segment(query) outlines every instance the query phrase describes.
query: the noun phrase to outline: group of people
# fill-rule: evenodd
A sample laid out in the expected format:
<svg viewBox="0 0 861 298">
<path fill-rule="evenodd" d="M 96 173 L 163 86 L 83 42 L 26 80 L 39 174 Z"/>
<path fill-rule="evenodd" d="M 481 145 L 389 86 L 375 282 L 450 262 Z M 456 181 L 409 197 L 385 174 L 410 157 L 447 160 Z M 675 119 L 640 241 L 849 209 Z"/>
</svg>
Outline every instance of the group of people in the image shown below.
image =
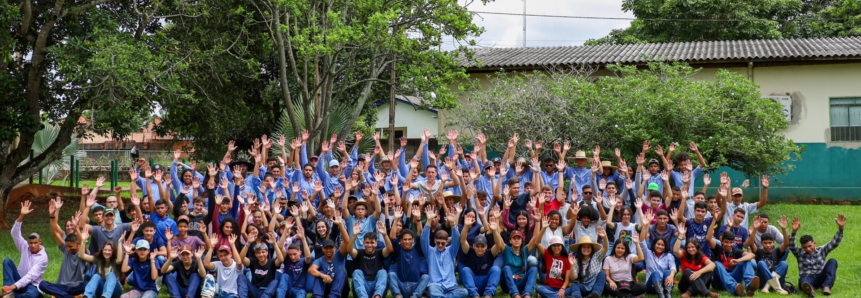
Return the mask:
<svg viewBox="0 0 861 298">
<path fill-rule="evenodd" d="M 788 251 L 799 261 L 798 290 L 812 298 L 815 288 L 830 296 L 836 277 L 837 260 L 826 258 L 841 242 L 846 217 L 837 215 L 838 232 L 830 242 L 818 247 L 810 234 L 795 238 L 801 224 L 799 217 L 775 216 L 776 228 L 767 214 L 753 215 L 766 204 L 769 177 L 762 177 L 762 191 L 758 203 L 743 202 L 743 192 L 723 172 L 715 195 L 705 196 L 712 178 L 702 173 L 707 163 L 694 142 L 688 146 L 699 162 L 695 168 L 690 154 L 645 143 L 631 165 L 615 149 L 616 162 L 600 159 L 600 146 L 588 158 L 583 150 L 568 159 L 569 143 L 553 143 L 551 152 L 542 154 L 543 142 L 525 140 L 526 153 L 517 154 L 518 135 L 512 136 L 502 157 L 487 159 L 487 138 L 479 131 L 472 152 L 463 152 L 457 130 L 446 134 L 447 143 L 435 153 L 427 147 L 431 134 L 425 129 L 416 156 L 406 159 L 407 139 L 401 138 L 399 151 L 385 153 L 376 134 L 373 154 L 359 154 L 355 145 L 350 152 L 336 136 L 322 143 L 320 155 L 307 157 L 308 132 L 294 140 L 258 138 L 249 152 L 254 162 L 231 158 L 236 148 L 231 141 L 223 159 L 199 172 L 196 163 L 184 164 L 178 149 L 169 169 L 140 160 L 128 174 L 133 182 L 126 199 L 120 186 L 101 204 L 96 197 L 105 180 L 101 177 L 91 191 L 85 184 L 76 215 L 61 222 L 58 215 L 66 202 L 58 196 L 49 203 L 51 235 L 63 256 L 57 283 L 41 280 L 49 261 L 39 233 L 21 234 L 22 223 L 34 208 L 25 201 L 11 232 L 21 257 L 17 264 L 8 258 L 3 262 L 3 298 L 36 298 L 46 293 L 57 298 L 155 298 L 163 285 L 172 298 L 273 298 L 321 297 L 395 298 L 492 297 L 499 287 L 513 298 L 618 297 L 641 297 L 646 293 L 669 298 L 677 285 L 681 297 L 718 296 L 712 289 L 725 290 L 736 296 L 752 296 L 758 291 L 786 294 L 795 287 L 786 281 Z M 704 187 L 695 191 L 692 181 L 702 175 Z M 280 156 L 269 157 L 273 142 L 279 144 Z M 359 144 L 363 136 L 357 132 L 354 143 Z"/>
</svg>

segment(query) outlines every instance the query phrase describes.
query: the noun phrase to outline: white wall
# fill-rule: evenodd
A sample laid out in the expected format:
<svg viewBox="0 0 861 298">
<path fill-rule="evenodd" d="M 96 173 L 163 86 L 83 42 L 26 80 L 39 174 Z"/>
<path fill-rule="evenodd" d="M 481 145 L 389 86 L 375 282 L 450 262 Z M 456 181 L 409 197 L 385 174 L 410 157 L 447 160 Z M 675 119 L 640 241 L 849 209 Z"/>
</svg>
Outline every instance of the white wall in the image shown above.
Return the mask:
<svg viewBox="0 0 861 298">
<path fill-rule="evenodd" d="M 395 108 L 395 128 L 406 127 L 406 138 L 419 138 L 425 128 L 429 128 L 432 135 L 437 136 L 440 130 L 439 120 L 436 113 L 426 110 L 415 110 L 412 105 L 397 101 Z M 377 107 L 377 114 L 378 118 L 376 126 L 377 129 L 383 128 L 387 129 L 389 125 L 389 104 L 387 103 Z"/>
</svg>

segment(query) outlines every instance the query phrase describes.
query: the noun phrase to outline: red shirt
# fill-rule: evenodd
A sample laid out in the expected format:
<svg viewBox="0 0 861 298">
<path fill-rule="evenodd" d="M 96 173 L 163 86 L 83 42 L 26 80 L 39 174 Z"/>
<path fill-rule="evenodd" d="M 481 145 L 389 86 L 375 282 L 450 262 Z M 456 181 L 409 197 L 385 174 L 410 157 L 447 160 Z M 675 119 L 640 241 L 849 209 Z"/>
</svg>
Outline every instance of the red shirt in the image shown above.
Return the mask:
<svg viewBox="0 0 861 298">
<path fill-rule="evenodd" d="M 562 288 L 564 284 L 566 275 L 570 269 L 570 265 L 567 254 L 563 248 L 563 256 L 557 257 L 552 256 L 552 254 L 549 249 L 545 249 L 543 256 L 545 263 L 546 270 L 545 286 L 556 288 Z"/>
<path fill-rule="evenodd" d="M 553 210 L 557 210 L 558 211 L 561 207 L 562 204 L 557 200 L 553 199 L 549 201 L 551 202 L 545 202 L 544 207 L 544 215 L 546 216 L 549 212 Z"/>
<path fill-rule="evenodd" d="M 706 262 L 707 258 L 703 255 L 702 259 L 701 260 L 700 259 L 698 264 L 695 264 L 691 262 L 688 262 L 686 257 L 687 253 L 683 251 L 683 255 L 680 261 L 681 261 L 680 271 L 683 272 L 688 268 L 695 272 L 701 269 L 706 266 Z"/>
</svg>

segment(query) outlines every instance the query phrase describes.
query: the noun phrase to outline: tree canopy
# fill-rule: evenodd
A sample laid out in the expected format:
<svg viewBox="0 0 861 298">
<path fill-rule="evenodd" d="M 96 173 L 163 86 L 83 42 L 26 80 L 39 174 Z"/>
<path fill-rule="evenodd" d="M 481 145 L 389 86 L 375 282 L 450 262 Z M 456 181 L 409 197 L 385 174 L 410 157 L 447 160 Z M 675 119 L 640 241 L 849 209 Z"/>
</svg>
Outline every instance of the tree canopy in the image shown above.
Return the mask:
<svg viewBox="0 0 861 298">
<path fill-rule="evenodd" d="M 727 166 L 747 174 L 784 174 L 793 167 L 785 163 L 790 157 L 798 158 L 802 149 L 779 133 L 789 126 L 778 104 L 761 96 L 756 85 L 742 75 L 726 70 L 719 70 L 712 81 L 691 78 L 698 70 L 681 63 L 651 62 L 646 70 L 637 70 L 635 66 L 609 65 L 608 69 L 614 72 L 614 76 L 589 77 L 593 72 L 588 67 L 572 66 L 546 72 L 522 73 L 499 73 L 490 76 L 489 85 L 481 89 L 476 81 L 474 87 L 466 92 L 462 108 L 457 110 L 452 125 L 480 130 L 488 137 L 488 147 L 502 153 L 512 133 L 518 133 L 521 137 L 548 143 L 570 141 L 572 150 L 588 150 L 599 144 L 602 148 L 619 148 L 627 160 L 632 161 L 645 141 L 666 146 L 677 141 L 683 149 L 691 142 L 695 142 L 707 160 L 709 168 Z M 612 156 L 612 150 L 602 150 L 608 153 Z"/>
</svg>

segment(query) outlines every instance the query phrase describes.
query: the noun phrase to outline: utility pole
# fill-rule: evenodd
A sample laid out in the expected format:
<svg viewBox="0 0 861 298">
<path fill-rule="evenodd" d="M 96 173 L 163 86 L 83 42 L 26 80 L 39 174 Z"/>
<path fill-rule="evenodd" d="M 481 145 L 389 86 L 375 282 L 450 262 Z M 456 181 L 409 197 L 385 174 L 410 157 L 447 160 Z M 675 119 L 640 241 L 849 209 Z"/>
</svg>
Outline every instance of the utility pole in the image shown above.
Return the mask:
<svg viewBox="0 0 861 298">
<path fill-rule="evenodd" d="M 395 75 L 397 54 L 393 54 L 393 58 L 391 72 L 390 97 L 389 118 L 389 127 L 388 148 L 387 152 L 393 152 L 394 145 L 395 139 L 395 117 L 396 95 L 395 89 L 396 77 Z"/>
<path fill-rule="evenodd" d="M 526 0 L 522 0 L 524 5 L 523 8 L 523 47 L 526 47 Z"/>
</svg>

